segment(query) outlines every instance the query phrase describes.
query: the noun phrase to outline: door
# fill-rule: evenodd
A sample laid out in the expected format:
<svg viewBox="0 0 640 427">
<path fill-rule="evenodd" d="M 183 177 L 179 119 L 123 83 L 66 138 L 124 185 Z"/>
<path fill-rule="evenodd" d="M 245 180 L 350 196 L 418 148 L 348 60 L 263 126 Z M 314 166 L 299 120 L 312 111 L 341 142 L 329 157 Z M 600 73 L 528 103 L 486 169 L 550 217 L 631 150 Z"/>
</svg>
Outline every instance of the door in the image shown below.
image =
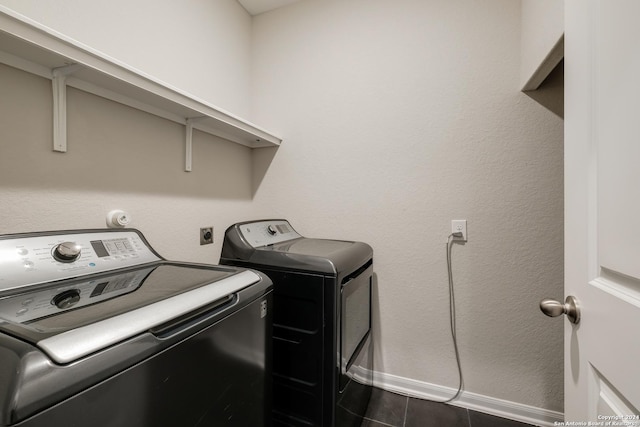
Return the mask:
<svg viewBox="0 0 640 427">
<path fill-rule="evenodd" d="M 640 226 L 634 222 L 640 220 L 640 24 L 640 2 L 636 0 L 565 0 L 565 295 L 575 295 L 581 307 L 581 320 L 576 326 L 565 320 L 565 421 L 603 422 L 597 425 L 640 425 Z"/>
</svg>

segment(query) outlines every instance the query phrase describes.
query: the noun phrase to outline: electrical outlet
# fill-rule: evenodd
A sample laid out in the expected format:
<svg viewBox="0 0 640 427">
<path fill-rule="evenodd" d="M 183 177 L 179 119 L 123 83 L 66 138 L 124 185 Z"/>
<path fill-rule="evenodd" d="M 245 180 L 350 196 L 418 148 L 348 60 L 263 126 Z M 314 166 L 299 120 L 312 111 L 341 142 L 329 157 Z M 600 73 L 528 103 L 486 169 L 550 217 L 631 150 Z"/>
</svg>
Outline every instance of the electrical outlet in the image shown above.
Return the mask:
<svg viewBox="0 0 640 427">
<path fill-rule="evenodd" d="M 454 236 L 453 239 L 455 241 L 467 241 L 467 221 L 465 220 L 452 220 L 451 223 L 451 233 L 462 233 L 461 237 Z"/>
<path fill-rule="evenodd" d="M 214 243 L 213 242 L 213 227 L 202 227 L 204 228 L 200 228 L 200 245 L 205 245 Z"/>
</svg>

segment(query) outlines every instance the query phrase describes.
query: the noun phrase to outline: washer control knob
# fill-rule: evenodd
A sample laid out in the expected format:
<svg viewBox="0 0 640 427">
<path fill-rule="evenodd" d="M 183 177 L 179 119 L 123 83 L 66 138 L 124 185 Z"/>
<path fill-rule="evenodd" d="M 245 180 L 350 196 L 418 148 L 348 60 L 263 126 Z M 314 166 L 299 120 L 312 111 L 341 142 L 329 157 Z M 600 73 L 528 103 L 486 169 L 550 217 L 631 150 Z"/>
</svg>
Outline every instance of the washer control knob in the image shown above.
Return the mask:
<svg viewBox="0 0 640 427">
<path fill-rule="evenodd" d="M 77 303 L 80 299 L 80 291 L 76 289 L 72 289 L 70 290 L 64 291 L 57 295 L 53 297 L 51 303 L 60 309 L 65 309 L 71 307 Z"/>
<path fill-rule="evenodd" d="M 60 262 L 66 263 L 70 263 L 76 261 L 80 256 L 82 247 L 74 242 L 64 242 L 57 245 L 53 250 L 52 254 L 55 259 Z"/>
<path fill-rule="evenodd" d="M 277 234 L 277 231 L 273 225 L 269 225 L 267 228 L 268 233 L 272 236 Z"/>
</svg>

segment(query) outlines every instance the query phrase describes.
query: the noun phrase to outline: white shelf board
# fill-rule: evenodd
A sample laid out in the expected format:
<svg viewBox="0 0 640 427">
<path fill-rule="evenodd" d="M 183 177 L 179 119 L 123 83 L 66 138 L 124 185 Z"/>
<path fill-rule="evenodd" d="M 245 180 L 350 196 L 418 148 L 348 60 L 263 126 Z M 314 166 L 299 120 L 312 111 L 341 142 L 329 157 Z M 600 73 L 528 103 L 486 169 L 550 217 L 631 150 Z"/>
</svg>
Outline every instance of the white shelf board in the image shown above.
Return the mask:
<svg viewBox="0 0 640 427">
<path fill-rule="evenodd" d="M 278 146 L 282 142 L 281 138 L 249 122 L 178 89 L 173 87 L 129 66 L 4 7 L 0 5 L 0 62 L 49 79 L 53 79 L 53 69 L 77 63 L 82 66 L 66 78 L 66 85 L 83 90 L 185 125 L 188 119 L 193 119 L 193 128 L 203 131 L 251 148 Z"/>
</svg>

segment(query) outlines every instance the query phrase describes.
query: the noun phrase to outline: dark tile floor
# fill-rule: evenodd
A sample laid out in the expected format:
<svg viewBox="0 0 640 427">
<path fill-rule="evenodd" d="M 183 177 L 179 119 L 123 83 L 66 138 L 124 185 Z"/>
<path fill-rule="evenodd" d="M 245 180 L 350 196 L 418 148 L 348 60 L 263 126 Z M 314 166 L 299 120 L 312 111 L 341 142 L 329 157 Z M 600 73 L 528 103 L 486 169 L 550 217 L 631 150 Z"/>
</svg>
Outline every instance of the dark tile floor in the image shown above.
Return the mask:
<svg viewBox="0 0 640 427">
<path fill-rule="evenodd" d="M 370 402 L 363 422 L 360 427 L 489 427 L 525 427 L 530 425 L 450 405 L 404 396 L 374 388 L 372 393 Z"/>
</svg>

